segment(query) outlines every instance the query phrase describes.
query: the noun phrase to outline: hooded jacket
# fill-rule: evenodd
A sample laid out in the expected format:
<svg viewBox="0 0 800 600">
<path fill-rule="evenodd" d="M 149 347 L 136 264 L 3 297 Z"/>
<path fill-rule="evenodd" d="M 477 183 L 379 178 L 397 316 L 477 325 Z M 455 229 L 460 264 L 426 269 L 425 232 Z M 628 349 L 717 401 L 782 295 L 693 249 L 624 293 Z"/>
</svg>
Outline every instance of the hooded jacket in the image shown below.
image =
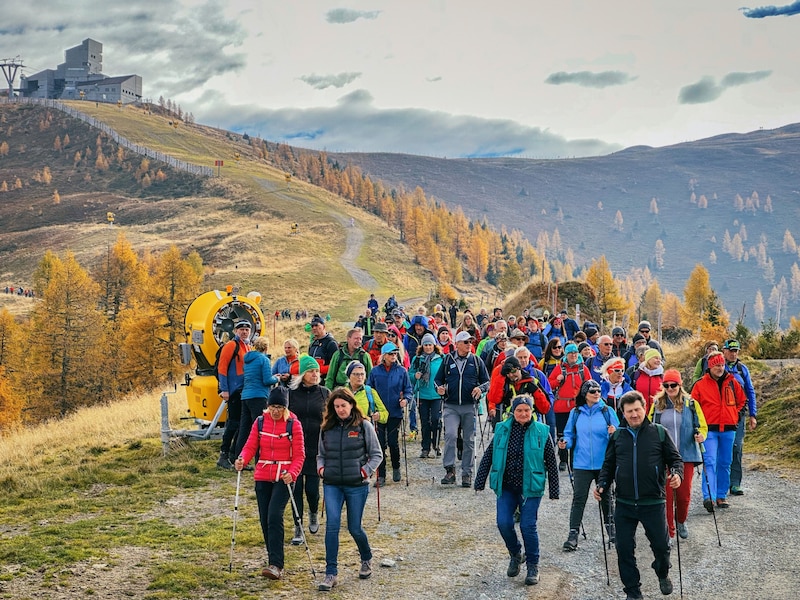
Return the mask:
<svg viewBox="0 0 800 600">
<path fill-rule="evenodd" d="M 691 396 L 700 404 L 710 431 L 736 431 L 739 419 L 739 411 L 744 407 L 746 400 L 743 389 L 730 372 L 726 371 L 720 380 L 715 380 L 708 371 L 692 388 Z"/>
<path fill-rule="evenodd" d="M 241 397 L 243 400 L 255 398 L 267 398 L 269 395 L 269 388 L 278 382 L 277 378 L 273 375 L 269 358 L 264 352 L 252 350 L 245 354 L 244 359 L 244 383 Z"/>
</svg>

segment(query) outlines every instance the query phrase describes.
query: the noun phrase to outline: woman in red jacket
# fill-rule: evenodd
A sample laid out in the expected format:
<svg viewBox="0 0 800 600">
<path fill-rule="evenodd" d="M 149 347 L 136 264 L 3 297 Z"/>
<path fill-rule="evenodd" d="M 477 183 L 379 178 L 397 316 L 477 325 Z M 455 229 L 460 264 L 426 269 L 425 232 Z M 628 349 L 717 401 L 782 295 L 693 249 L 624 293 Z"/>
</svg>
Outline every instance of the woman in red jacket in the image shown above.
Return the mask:
<svg viewBox="0 0 800 600">
<path fill-rule="evenodd" d="M 268 566 L 263 569 L 262 576 L 275 580 L 281 579 L 284 568 L 284 531 L 283 516 L 289 499 L 290 487 L 300 474 L 305 458 L 304 438 L 301 424 L 294 414 L 288 410 L 288 389 L 282 385 L 271 390 L 266 411 L 254 423 L 247 441 L 235 463 L 236 470 L 241 471 L 255 456 L 257 460 L 254 471 L 255 489 L 259 512 L 259 517 L 268 555 Z"/>
<path fill-rule="evenodd" d="M 575 407 L 575 400 L 583 383 L 591 378 L 591 374 L 579 354 L 577 345 L 569 342 L 564 349 L 565 353 L 564 359 L 553 369 L 548 378 L 555 399 L 554 404 L 554 409 L 556 420 L 557 438 L 561 438 L 571 410 Z M 559 470 L 563 471 L 567 469 L 567 451 L 559 449 Z"/>
<path fill-rule="evenodd" d="M 653 397 L 661 390 L 664 374 L 664 369 L 662 365 L 661 355 L 657 349 L 651 348 L 645 352 L 643 361 L 634 373 L 634 379 L 633 388 L 642 394 L 646 402 L 646 414 L 648 414 L 653 403 Z"/>
</svg>

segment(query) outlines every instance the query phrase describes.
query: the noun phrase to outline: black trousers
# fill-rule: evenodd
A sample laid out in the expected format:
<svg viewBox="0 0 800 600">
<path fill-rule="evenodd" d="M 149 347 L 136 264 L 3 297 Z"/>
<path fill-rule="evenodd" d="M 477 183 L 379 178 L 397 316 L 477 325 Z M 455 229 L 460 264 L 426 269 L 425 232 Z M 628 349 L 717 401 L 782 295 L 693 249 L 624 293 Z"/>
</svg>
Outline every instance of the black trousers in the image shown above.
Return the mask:
<svg viewBox="0 0 800 600">
<path fill-rule="evenodd" d="M 232 460 L 234 460 L 239 456 L 232 453 L 236 451 L 236 442 L 241 416 L 241 398 L 242 388 L 230 393 L 227 403 L 227 418 L 220 449 L 221 453 L 227 453 Z M 246 439 L 249 432 L 243 433 Z"/>
<path fill-rule="evenodd" d="M 400 463 L 399 432 L 403 418 L 389 417 L 386 424 L 378 424 L 378 429 L 377 433 L 381 447 L 384 451 L 384 458 L 378 469 L 378 477 L 386 477 L 386 449 L 388 445 L 393 470 L 394 469 L 400 469 Z"/>
<path fill-rule="evenodd" d="M 638 523 L 642 524 L 654 556 L 654 561 L 650 564 L 659 578 L 668 577 L 670 562 L 670 551 L 668 543 L 668 535 L 666 519 L 666 503 L 651 505 L 640 505 L 626 504 L 617 500 L 615 511 L 616 537 L 616 547 L 620 577 L 627 594 L 636 595 L 640 594 L 640 572 L 638 568 L 635 553 L 635 536 Z"/>
</svg>

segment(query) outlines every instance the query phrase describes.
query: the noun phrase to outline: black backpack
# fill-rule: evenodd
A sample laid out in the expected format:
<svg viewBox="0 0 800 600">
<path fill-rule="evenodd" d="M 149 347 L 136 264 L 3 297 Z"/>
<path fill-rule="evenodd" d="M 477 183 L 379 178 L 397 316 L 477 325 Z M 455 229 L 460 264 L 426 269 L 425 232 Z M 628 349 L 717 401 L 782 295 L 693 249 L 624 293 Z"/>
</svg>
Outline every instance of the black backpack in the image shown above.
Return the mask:
<svg viewBox="0 0 800 600">
<path fill-rule="evenodd" d="M 213 370 L 213 374 L 215 378 L 219 381 L 219 361 L 221 352 L 224 347 L 227 343 L 222 345 L 217 349 Z M 238 340 L 234 339 L 229 341 L 235 341 L 235 348 L 232 356 L 232 360 L 235 361 L 238 355 L 239 351 L 239 345 Z"/>
</svg>

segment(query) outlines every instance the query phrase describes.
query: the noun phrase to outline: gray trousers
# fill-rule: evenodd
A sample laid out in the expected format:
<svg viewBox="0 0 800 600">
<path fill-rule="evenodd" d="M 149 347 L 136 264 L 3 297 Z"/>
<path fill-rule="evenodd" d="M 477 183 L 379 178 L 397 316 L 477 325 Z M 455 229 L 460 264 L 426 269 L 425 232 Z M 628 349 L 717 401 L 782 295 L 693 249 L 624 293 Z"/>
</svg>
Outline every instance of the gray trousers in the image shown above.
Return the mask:
<svg viewBox="0 0 800 600">
<path fill-rule="evenodd" d="M 472 476 L 474 450 L 474 436 L 476 424 L 476 405 L 472 403 L 461 405 L 444 403 L 443 410 L 443 418 L 445 433 L 445 444 L 443 454 L 443 464 L 445 468 L 455 466 L 456 456 L 456 443 L 459 425 L 461 426 L 463 439 L 462 468 L 462 475 Z"/>
</svg>

